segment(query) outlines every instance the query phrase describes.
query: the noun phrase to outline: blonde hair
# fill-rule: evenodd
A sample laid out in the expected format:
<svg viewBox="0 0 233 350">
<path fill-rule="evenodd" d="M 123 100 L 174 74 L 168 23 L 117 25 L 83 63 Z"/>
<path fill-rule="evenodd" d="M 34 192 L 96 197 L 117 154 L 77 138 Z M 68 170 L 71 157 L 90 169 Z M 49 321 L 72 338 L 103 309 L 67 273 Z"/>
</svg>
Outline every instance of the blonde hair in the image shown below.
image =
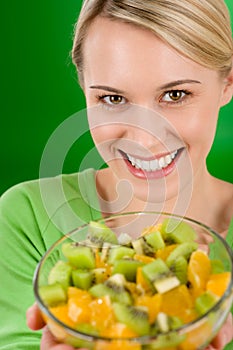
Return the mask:
<svg viewBox="0 0 233 350">
<path fill-rule="evenodd" d="M 81 85 L 83 78 L 83 43 L 87 34 L 89 26 L 97 16 L 102 16 L 111 19 L 133 24 L 147 29 L 151 31 L 158 37 L 182 54 L 203 66 L 215 70 L 220 71 L 223 75 L 227 75 L 231 69 L 232 65 L 233 46 L 231 26 L 229 12 L 226 5 L 223 0 L 84 0 L 83 4 L 75 30 L 74 42 L 72 52 L 72 59 L 77 68 Z"/>
</svg>

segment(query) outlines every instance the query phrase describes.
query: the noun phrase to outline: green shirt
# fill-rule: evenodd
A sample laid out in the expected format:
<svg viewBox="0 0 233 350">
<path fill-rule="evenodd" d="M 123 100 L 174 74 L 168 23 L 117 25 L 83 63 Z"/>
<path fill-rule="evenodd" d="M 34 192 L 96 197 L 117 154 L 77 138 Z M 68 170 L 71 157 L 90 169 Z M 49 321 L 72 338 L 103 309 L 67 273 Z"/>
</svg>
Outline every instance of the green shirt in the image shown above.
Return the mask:
<svg viewBox="0 0 233 350">
<path fill-rule="evenodd" d="M 60 237 L 84 223 L 96 219 L 101 216 L 95 183 L 95 172 L 92 168 L 83 172 L 22 183 L 8 190 L 0 199 L 0 326 L 0 350 L 35 350 L 40 348 L 41 331 L 34 332 L 27 328 L 25 314 L 28 307 L 32 305 L 34 301 L 32 282 L 36 266 L 47 249 Z M 233 234 L 227 237 L 228 242 L 233 248 Z M 233 350 L 233 343 L 226 349 Z M 231 232 L 233 232 L 233 222 L 232 227 Z"/>
</svg>

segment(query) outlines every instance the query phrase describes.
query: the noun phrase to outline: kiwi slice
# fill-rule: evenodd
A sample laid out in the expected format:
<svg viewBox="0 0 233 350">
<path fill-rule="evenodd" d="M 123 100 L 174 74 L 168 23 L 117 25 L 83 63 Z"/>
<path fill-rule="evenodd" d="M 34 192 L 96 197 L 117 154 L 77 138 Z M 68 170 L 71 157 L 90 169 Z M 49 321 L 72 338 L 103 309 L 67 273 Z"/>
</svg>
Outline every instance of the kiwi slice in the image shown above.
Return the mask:
<svg viewBox="0 0 233 350">
<path fill-rule="evenodd" d="M 139 267 L 144 265 L 144 263 L 136 260 L 130 259 L 119 259 L 114 262 L 112 272 L 113 275 L 117 273 L 123 274 L 127 280 L 131 282 L 135 282 L 136 280 L 136 275 L 138 267 Z"/>
<path fill-rule="evenodd" d="M 45 305 L 49 307 L 55 306 L 62 303 L 65 303 L 67 299 L 67 295 L 63 287 L 60 283 L 53 283 L 55 284 L 40 286 L 39 289 L 39 294 Z"/>
<path fill-rule="evenodd" d="M 93 279 L 93 276 L 92 271 L 85 270 L 81 269 L 77 269 L 72 271 L 72 277 L 73 285 L 78 288 L 85 290 L 87 290 L 91 287 Z"/>
<path fill-rule="evenodd" d="M 92 325 L 88 323 L 82 323 L 78 324 L 75 328 L 77 331 L 82 333 L 90 335 L 97 336 L 99 335 L 99 333 L 95 326 Z"/>
<path fill-rule="evenodd" d="M 89 226 L 88 225 L 89 231 L 87 237 L 95 246 L 102 247 L 102 246 L 104 242 L 108 242 L 112 244 L 118 244 L 118 241 L 116 235 L 108 226 L 103 223 L 100 222 L 90 221 Z"/>
<path fill-rule="evenodd" d="M 106 274 L 107 269 L 103 267 L 104 268 L 96 268 L 91 271 L 92 273 L 92 284 L 96 284 L 103 283 L 107 278 L 107 272 Z"/>
<path fill-rule="evenodd" d="M 195 309 L 199 315 L 203 315 L 215 305 L 219 299 L 219 297 L 213 293 L 211 291 L 207 290 L 198 297 L 196 298 L 195 303 Z"/>
<path fill-rule="evenodd" d="M 169 334 L 161 334 L 157 336 L 155 341 L 153 341 L 153 344 L 147 346 L 147 349 L 150 350 L 158 350 L 173 349 L 183 342 L 186 336 L 184 334 L 182 335 L 177 333 L 173 331 L 174 332 L 169 332 Z"/>
<path fill-rule="evenodd" d="M 107 260 L 109 264 L 113 264 L 115 261 L 116 260 L 124 258 L 130 258 L 134 256 L 135 254 L 135 250 L 131 248 L 127 247 L 120 246 L 112 248 L 111 248 L 109 252 L 108 260 Z"/>
<path fill-rule="evenodd" d="M 174 261 L 170 267 L 170 269 L 175 275 L 179 280 L 181 284 L 186 284 L 188 280 L 187 277 L 188 262 L 187 261 L 183 256 L 178 256 L 175 261 Z"/>
<path fill-rule="evenodd" d="M 163 239 L 162 235 L 160 231 L 154 231 L 156 232 L 152 232 L 144 236 L 144 237 L 146 241 L 150 246 L 154 248 L 155 251 L 159 249 L 161 249 L 165 247 L 165 243 Z"/>
<path fill-rule="evenodd" d="M 193 251 L 197 250 L 198 246 L 199 245 L 195 242 L 186 242 L 180 244 L 171 252 L 166 261 L 166 263 L 169 267 L 173 265 L 175 261 L 179 256 L 183 256 L 184 258 L 188 260 L 190 256 Z"/>
<path fill-rule="evenodd" d="M 125 290 L 125 285 L 126 281 L 124 276 L 120 274 L 116 274 L 107 279 L 104 283 L 100 283 L 93 286 L 89 289 L 89 293 L 93 296 L 97 298 L 102 297 L 106 295 L 108 295 L 112 301 L 118 301 L 125 304 L 131 305 L 133 301 L 131 296 L 129 292 Z"/>
<path fill-rule="evenodd" d="M 158 258 L 152 262 L 147 264 L 142 267 L 142 272 L 144 276 L 149 282 L 153 282 L 154 281 L 170 274 L 170 271 L 168 267 L 164 261 L 162 259 Z"/>
<path fill-rule="evenodd" d="M 179 279 L 175 276 L 174 276 L 170 275 L 172 276 L 163 277 L 156 279 L 153 283 L 154 288 L 155 286 L 156 291 L 160 293 L 161 294 L 165 293 L 174 288 L 180 285 L 180 283 Z"/>
<path fill-rule="evenodd" d="M 125 305 L 121 303 L 113 303 L 113 310 L 117 321 L 125 324 L 140 336 L 146 335 L 149 334 L 150 328 L 148 313 L 144 308 L 140 307 Z"/>
<path fill-rule="evenodd" d="M 183 326 L 184 325 L 183 321 L 179 318 L 175 316 L 171 316 L 166 314 L 167 313 L 159 312 L 156 319 L 155 323 L 152 325 L 151 330 L 151 335 L 157 335 L 161 333 L 166 333 L 170 331 L 175 330 Z"/>
<path fill-rule="evenodd" d="M 67 288 L 71 283 L 71 276 L 72 268 L 68 263 L 61 260 L 59 260 L 53 267 L 50 271 L 49 273 L 48 280 L 48 284 L 55 284 L 56 282 L 61 284 L 64 288 Z"/>
<path fill-rule="evenodd" d="M 142 272 L 147 281 L 151 284 L 153 290 L 154 289 L 160 293 L 164 293 L 176 287 L 180 284 L 180 282 L 176 276 L 172 274 L 172 273 L 166 264 L 162 259 L 159 258 L 154 261 L 150 263 L 143 266 L 142 268 Z"/>
<path fill-rule="evenodd" d="M 131 246 L 132 238 L 129 234 L 125 233 L 121 233 L 118 237 L 118 243 L 122 246 L 129 246 L 129 247 Z"/>
<path fill-rule="evenodd" d="M 73 243 L 64 243 L 62 246 L 62 252 L 63 254 L 68 260 L 73 267 L 76 267 L 82 269 L 91 269 L 95 268 L 95 257 L 93 251 L 90 247 L 84 246 L 77 243 L 71 242 Z"/>
<path fill-rule="evenodd" d="M 177 243 L 192 242 L 196 240 L 197 239 L 197 235 L 195 231 L 189 224 L 184 221 L 181 221 L 177 219 L 171 218 L 167 218 L 163 220 L 163 221 L 161 229 L 162 234 L 165 240 L 171 243 Z"/>
<path fill-rule="evenodd" d="M 155 250 L 154 252 L 154 248 L 147 243 L 145 239 L 145 237 L 141 237 L 136 240 L 132 241 L 132 245 L 136 253 L 136 254 L 141 255 L 145 255 L 143 254 L 150 256 L 154 256 Z"/>
</svg>

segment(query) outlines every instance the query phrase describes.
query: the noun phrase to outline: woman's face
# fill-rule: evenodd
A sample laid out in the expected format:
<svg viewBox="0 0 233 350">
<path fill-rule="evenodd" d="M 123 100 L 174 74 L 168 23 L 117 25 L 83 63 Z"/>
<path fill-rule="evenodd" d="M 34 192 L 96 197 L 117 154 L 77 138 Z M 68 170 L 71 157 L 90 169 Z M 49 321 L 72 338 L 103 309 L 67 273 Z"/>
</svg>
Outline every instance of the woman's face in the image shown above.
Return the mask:
<svg viewBox="0 0 233 350">
<path fill-rule="evenodd" d="M 157 201 L 172 198 L 195 177 L 200 182 L 203 174 L 206 170 L 206 157 L 211 147 L 215 133 L 219 109 L 228 99 L 226 82 L 220 78 L 218 73 L 202 66 L 190 60 L 179 54 L 160 40 L 151 32 L 128 24 L 99 17 L 95 19 L 88 31 L 83 50 L 84 58 L 84 92 L 89 110 L 88 115 L 91 132 L 95 143 L 104 159 L 112 169 L 118 180 L 128 180 L 133 188 L 135 197 L 148 201 L 148 183 L 152 186 L 151 201 Z"/>
</svg>

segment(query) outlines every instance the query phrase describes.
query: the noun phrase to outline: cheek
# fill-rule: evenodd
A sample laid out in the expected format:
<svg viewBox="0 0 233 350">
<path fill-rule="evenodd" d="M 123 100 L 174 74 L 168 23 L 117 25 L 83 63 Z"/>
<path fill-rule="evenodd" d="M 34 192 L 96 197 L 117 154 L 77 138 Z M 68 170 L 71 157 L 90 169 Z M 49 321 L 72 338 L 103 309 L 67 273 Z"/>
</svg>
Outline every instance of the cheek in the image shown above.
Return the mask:
<svg viewBox="0 0 233 350">
<path fill-rule="evenodd" d="M 119 126 L 117 125 L 114 125 L 110 126 L 95 126 L 95 127 L 90 129 L 91 134 L 94 141 L 97 146 L 98 146 L 102 144 L 108 144 L 112 142 L 114 142 L 114 140 L 118 139 L 122 136 L 123 132 Z"/>
</svg>

